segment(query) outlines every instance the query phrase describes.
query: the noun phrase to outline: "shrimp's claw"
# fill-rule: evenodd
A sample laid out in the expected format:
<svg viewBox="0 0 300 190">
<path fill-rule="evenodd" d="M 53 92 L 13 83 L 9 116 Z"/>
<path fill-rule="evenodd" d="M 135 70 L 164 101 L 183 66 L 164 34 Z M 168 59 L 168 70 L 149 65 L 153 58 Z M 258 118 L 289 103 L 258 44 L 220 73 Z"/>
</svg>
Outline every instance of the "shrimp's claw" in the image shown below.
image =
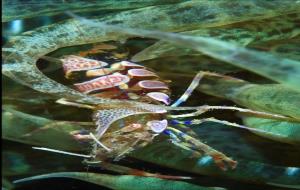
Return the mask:
<svg viewBox="0 0 300 190">
<path fill-rule="evenodd" d="M 224 171 L 227 171 L 228 167 L 232 168 L 230 169 L 235 169 L 237 165 L 237 161 L 235 161 L 228 157 L 224 154 L 223 153 L 216 150 L 206 144 L 195 138 L 186 134 L 175 128 L 171 127 L 167 127 L 166 133 L 172 138 L 172 142 L 176 145 L 182 148 L 190 151 L 195 155 L 202 155 L 201 152 L 213 158 L 214 161 L 217 166 Z M 179 137 L 184 141 L 182 141 L 177 137 Z"/>
<path fill-rule="evenodd" d="M 219 152 L 215 152 L 209 155 L 213 158 L 213 159 L 215 163 L 221 170 L 226 171 L 229 169 L 227 168 L 234 169 L 235 169 L 237 165 L 237 161 L 233 160 L 225 155 Z"/>
</svg>

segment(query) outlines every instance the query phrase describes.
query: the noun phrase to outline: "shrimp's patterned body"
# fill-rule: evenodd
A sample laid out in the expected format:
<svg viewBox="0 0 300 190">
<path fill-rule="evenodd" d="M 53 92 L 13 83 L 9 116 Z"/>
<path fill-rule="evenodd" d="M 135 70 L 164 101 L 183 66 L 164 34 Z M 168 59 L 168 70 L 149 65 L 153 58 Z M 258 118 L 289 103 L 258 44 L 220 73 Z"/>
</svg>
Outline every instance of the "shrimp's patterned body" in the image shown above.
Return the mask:
<svg viewBox="0 0 300 190">
<path fill-rule="evenodd" d="M 59 103 L 74 105 L 81 107 L 92 108 L 95 112 L 93 119 L 97 125 L 100 126 L 106 117 L 107 127 L 99 127 L 96 130 L 96 135 L 88 131 L 73 131 L 72 134 L 74 138 L 80 141 L 93 142 L 92 159 L 90 163 L 112 158 L 117 161 L 122 158 L 131 151 L 151 143 L 154 137 L 160 134 L 167 135 L 174 144 L 184 149 L 188 149 L 194 152 L 196 156 L 200 156 L 204 153 L 212 157 L 217 165 L 224 170 L 228 168 L 234 169 L 238 163 L 222 153 L 197 140 L 196 134 L 189 130 L 185 133 L 177 129 L 169 126 L 177 120 L 170 120 L 169 116 L 167 111 L 162 109 L 153 113 L 138 107 L 141 114 L 131 113 L 131 109 L 126 109 L 126 103 L 122 111 L 126 113 L 127 117 L 118 120 L 114 120 L 114 109 L 102 110 L 96 106 L 92 107 L 86 105 L 60 100 Z M 169 97 L 171 93 L 168 85 L 168 81 L 162 79 L 156 73 L 141 65 L 127 61 L 123 61 L 111 64 L 101 61 L 70 55 L 62 59 L 65 78 L 78 82 L 72 84 L 74 88 L 83 93 L 93 96 L 112 99 L 124 99 L 160 105 L 168 105 L 172 102 Z M 171 106 L 177 105 L 188 97 L 186 93 Z"/>
</svg>

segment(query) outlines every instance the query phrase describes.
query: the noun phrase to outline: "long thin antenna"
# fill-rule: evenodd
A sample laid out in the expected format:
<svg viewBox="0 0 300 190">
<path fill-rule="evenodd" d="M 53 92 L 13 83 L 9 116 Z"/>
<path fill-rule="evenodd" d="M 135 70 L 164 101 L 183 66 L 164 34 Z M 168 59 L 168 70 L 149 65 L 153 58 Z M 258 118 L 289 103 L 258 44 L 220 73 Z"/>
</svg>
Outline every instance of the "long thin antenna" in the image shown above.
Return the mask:
<svg viewBox="0 0 300 190">
<path fill-rule="evenodd" d="M 46 151 L 58 153 L 63 154 L 74 156 L 88 158 L 92 158 L 92 156 L 88 155 L 80 154 L 69 152 L 59 150 L 55 149 L 53 149 L 42 147 L 32 147 L 33 149 Z"/>
</svg>

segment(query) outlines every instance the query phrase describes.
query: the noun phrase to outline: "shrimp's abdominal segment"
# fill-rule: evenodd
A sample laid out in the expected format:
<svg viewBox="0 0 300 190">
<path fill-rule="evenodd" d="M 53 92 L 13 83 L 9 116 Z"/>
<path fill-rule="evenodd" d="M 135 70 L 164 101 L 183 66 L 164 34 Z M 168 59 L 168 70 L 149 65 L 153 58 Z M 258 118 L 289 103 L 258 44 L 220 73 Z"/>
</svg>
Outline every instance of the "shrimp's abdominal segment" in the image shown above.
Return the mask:
<svg viewBox="0 0 300 190">
<path fill-rule="evenodd" d="M 93 60 L 72 55 L 68 55 L 62 59 L 65 77 L 70 80 L 77 80 L 74 84 L 75 89 L 83 93 L 103 98 L 137 100 L 141 102 L 144 102 L 156 104 L 169 104 L 170 100 L 169 96 L 170 92 L 168 85 L 154 72 L 151 71 L 143 66 L 127 61 L 123 61 L 111 64 L 101 61 Z"/>
<path fill-rule="evenodd" d="M 102 90 L 109 89 L 128 83 L 130 79 L 126 75 L 118 74 L 120 73 L 116 73 L 109 75 L 100 77 L 89 81 L 75 84 L 74 85 L 78 91 L 82 92 L 87 94 L 98 90 Z"/>
<path fill-rule="evenodd" d="M 94 69 L 101 68 L 107 66 L 108 64 L 104 62 L 90 59 L 85 58 L 73 55 L 68 55 L 70 56 L 66 56 L 62 59 L 61 60 L 63 63 L 63 69 L 65 73 L 65 77 L 68 79 L 69 79 L 73 78 L 76 73 L 78 73 L 89 70 Z"/>
</svg>

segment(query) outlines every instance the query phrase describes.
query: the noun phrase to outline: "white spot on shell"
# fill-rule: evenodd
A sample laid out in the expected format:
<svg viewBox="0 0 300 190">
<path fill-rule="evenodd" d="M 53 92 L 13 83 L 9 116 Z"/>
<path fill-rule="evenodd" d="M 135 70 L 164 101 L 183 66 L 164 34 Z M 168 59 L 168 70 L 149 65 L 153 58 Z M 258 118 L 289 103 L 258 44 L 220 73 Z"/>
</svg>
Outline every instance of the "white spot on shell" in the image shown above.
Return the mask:
<svg viewBox="0 0 300 190">
<path fill-rule="evenodd" d="M 147 93 L 147 97 L 148 96 L 153 99 L 164 103 L 164 104 L 169 105 L 170 103 L 170 99 L 168 95 L 164 93 L 160 92 L 149 92 L 151 93 Z"/>
<path fill-rule="evenodd" d="M 151 130 L 156 133 L 160 133 L 164 131 L 167 128 L 168 124 L 167 120 L 165 119 L 163 120 L 154 120 L 147 122 L 147 126 L 150 127 Z"/>
</svg>

